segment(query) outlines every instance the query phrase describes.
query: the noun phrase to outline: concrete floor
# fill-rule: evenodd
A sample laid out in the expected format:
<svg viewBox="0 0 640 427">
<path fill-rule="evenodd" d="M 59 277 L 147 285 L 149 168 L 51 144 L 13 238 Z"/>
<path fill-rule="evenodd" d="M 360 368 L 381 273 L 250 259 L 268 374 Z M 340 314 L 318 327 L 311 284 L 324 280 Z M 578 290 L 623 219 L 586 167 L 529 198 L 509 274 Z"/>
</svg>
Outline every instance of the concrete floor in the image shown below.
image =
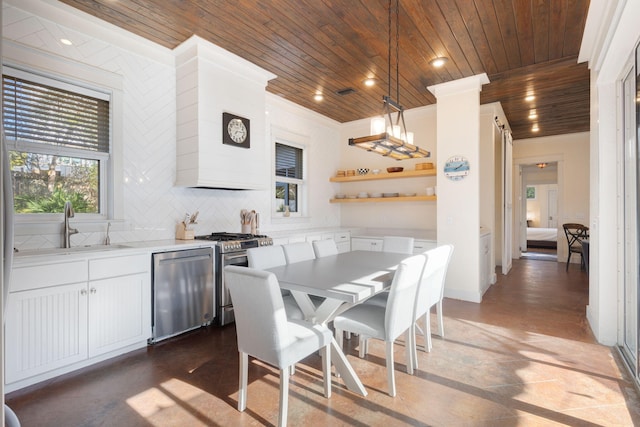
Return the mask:
<svg viewBox="0 0 640 427">
<path fill-rule="evenodd" d="M 622 365 L 616 350 L 596 343 L 585 319 L 585 308 L 588 302 L 588 277 L 578 264 L 572 264 L 566 273 L 564 263 L 517 259 L 508 277 L 499 275 L 498 282 L 487 291 L 481 304 L 445 299 L 445 338 L 434 336 L 432 353 L 419 352 L 419 368 L 413 377 L 405 373 L 403 341 L 396 343 L 396 376 L 398 395 L 394 398 L 388 396 L 383 343 L 371 340 L 370 352 L 364 360 L 357 357 L 357 339 L 345 341 L 345 352 L 369 393 L 365 398 L 346 390 L 339 378 L 334 378 L 332 398 L 323 398 L 320 359 L 316 354 L 299 364 L 291 382 L 289 397 L 289 425 L 376 426 L 542 426 L 556 425 L 587 426 L 640 425 L 640 401 L 637 391 Z M 203 329 L 74 373 L 7 395 L 7 402 L 19 416 L 23 426 L 246 426 L 271 425 L 277 423 L 279 378 L 276 370 L 256 360 L 250 363 L 247 411 L 237 412 L 238 364 L 235 333 L 233 325 Z M 434 313 L 432 330 L 437 331 Z M 424 341 L 419 336 L 419 349 Z"/>
</svg>

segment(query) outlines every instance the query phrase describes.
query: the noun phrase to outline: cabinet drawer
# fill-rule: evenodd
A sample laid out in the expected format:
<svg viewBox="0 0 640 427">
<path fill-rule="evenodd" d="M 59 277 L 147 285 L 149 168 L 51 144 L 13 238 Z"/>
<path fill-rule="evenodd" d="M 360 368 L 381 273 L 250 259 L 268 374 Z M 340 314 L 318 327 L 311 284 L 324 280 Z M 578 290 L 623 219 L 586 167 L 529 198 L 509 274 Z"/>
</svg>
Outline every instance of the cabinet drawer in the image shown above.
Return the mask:
<svg viewBox="0 0 640 427">
<path fill-rule="evenodd" d="M 114 277 L 139 273 L 150 271 L 151 261 L 151 255 L 146 254 L 137 254 L 117 257 L 89 260 L 89 280 L 95 280 L 110 277 Z"/>
<path fill-rule="evenodd" d="M 435 241 L 415 240 L 414 242 L 413 249 L 413 253 L 415 254 L 419 254 L 437 247 L 437 243 Z"/>
<path fill-rule="evenodd" d="M 342 233 L 335 233 L 333 238 L 337 242 L 335 243 L 345 242 L 349 242 L 350 240 L 350 234 L 349 232 L 346 232 Z"/>
<path fill-rule="evenodd" d="M 78 261 L 63 262 L 54 264 L 50 264 L 20 267 L 14 267 L 12 271 L 11 286 L 11 291 L 14 292 L 75 283 L 86 282 L 88 278 L 87 265 L 86 260 L 76 260 Z"/>
</svg>

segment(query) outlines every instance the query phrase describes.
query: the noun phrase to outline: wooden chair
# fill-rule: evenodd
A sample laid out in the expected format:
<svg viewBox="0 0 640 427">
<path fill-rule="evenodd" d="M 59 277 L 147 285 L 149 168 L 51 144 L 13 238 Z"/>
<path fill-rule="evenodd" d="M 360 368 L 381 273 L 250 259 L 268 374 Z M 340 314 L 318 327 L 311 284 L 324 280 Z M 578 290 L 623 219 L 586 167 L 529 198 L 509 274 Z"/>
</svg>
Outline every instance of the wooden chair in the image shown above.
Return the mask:
<svg viewBox="0 0 640 427">
<path fill-rule="evenodd" d="M 568 272 L 568 268 L 572 254 L 577 252 L 581 257 L 581 268 L 585 268 L 585 261 L 582 246 L 582 240 L 588 238 L 588 227 L 577 223 L 565 223 L 563 226 L 568 245 L 568 256 L 566 265 L 566 269 Z"/>
<path fill-rule="evenodd" d="M 240 363 L 238 410 L 243 412 L 246 407 L 248 380 L 248 355 L 253 356 L 280 369 L 280 397 L 278 426 L 286 426 L 287 420 L 289 374 L 291 366 L 319 350 L 321 351 L 324 383 L 324 395 L 328 398 L 331 394 L 331 356 L 330 347 L 332 339 L 331 331 L 324 326 L 303 321 L 287 320 L 277 278 L 273 273 L 240 266 L 226 266 L 225 276 L 234 306 L 237 339 Z"/>
</svg>

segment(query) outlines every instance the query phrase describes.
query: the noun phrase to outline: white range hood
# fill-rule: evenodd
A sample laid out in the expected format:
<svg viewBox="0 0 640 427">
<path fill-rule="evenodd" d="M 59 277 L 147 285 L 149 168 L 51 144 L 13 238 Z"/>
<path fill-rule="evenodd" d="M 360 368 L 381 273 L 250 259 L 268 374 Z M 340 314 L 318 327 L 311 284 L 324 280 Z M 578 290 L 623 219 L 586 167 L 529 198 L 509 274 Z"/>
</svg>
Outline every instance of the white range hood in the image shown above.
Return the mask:
<svg viewBox="0 0 640 427">
<path fill-rule="evenodd" d="M 270 182 L 268 164 L 265 160 L 270 152 L 267 139 L 265 112 L 266 85 L 275 75 L 231 53 L 196 36 L 192 36 L 174 50 L 176 58 L 177 126 L 177 155 L 176 186 L 209 188 L 265 190 Z M 250 120 L 250 148 L 223 144 L 223 113 L 228 113 Z"/>
</svg>

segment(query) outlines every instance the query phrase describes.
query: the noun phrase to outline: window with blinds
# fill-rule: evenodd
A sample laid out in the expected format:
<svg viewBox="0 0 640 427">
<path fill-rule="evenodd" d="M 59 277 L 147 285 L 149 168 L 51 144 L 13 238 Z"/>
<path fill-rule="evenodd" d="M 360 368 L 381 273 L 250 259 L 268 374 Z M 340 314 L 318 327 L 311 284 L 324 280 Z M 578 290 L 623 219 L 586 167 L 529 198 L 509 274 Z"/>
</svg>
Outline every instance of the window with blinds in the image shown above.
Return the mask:
<svg viewBox="0 0 640 427">
<path fill-rule="evenodd" d="M 300 202 L 301 188 L 304 183 L 303 178 L 303 149 L 277 142 L 275 145 L 275 169 L 276 181 L 275 186 L 276 212 L 281 212 L 286 216 L 292 213 L 299 213 L 300 209 Z"/>
<path fill-rule="evenodd" d="M 14 190 L 14 209 L 17 214 L 44 214 L 63 213 L 65 201 L 70 201 L 76 213 L 104 215 L 107 174 L 110 151 L 110 100 L 108 95 L 66 82 L 16 69 L 6 67 L 3 77 L 3 123 L 9 154 Z"/>
</svg>

